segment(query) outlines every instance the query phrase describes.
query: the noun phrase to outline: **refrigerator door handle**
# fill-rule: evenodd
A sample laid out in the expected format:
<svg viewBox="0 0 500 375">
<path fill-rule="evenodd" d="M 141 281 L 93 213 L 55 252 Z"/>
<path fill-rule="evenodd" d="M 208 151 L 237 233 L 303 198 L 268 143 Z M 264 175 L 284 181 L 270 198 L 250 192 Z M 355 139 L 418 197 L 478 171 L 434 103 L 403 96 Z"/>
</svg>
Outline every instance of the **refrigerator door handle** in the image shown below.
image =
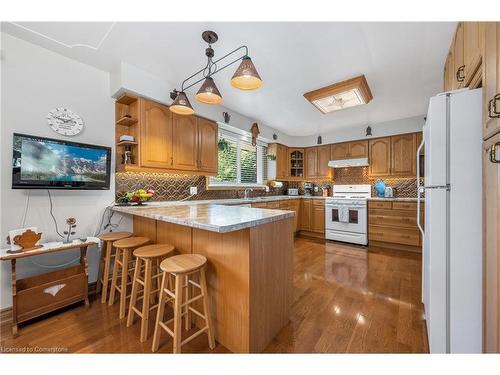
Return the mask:
<svg viewBox="0 0 500 375">
<path fill-rule="evenodd" d="M 423 238 L 424 235 L 424 230 L 421 224 L 421 193 L 423 190 L 420 185 L 420 153 L 424 145 L 425 141 L 424 137 L 422 137 L 422 139 L 421 143 L 417 149 L 416 154 L 416 173 L 417 195 L 417 225 L 422 235 Z"/>
<path fill-rule="evenodd" d="M 425 186 L 422 188 L 427 189 L 447 189 L 445 190 L 450 191 L 451 187 L 450 183 L 445 185 L 431 185 Z"/>
</svg>

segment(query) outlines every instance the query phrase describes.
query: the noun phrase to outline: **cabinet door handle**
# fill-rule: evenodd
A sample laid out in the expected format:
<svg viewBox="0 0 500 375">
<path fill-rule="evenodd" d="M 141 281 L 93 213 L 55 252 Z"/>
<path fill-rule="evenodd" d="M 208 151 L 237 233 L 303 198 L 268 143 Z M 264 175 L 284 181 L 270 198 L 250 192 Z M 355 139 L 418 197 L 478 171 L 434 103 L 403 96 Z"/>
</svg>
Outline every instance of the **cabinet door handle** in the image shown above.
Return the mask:
<svg viewBox="0 0 500 375">
<path fill-rule="evenodd" d="M 500 93 L 498 93 L 493 97 L 492 101 L 492 105 L 493 113 L 496 115 L 500 115 L 499 109 L 498 111 L 497 108 L 497 101 L 500 101 Z"/>
<path fill-rule="evenodd" d="M 497 159 L 496 156 L 497 152 L 497 148 L 500 148 L 500 142 L 497 142 L 491 146 L 490 151 L 490 161 L 493 163 L 500 163 L 500 159 Z"/>
<path fill-rule="evenodd" d="M 496 113 L 496 111 L 494 111 L 493 104 L 495 99 L 493 97 L 488 103 L 488 117 L 491 118 L 500 118 L 500 113 Z M 494 112 L 495 114 L 492 113 Z"/>
<path fill-rule="evenodd" d="M 458 82 L 463 82 L 465 79 L 465 73 L 464 75 L 460 74 L 464 72 L 465 65 L 463 65 L 459 67 L 456 73 L 456 78 Z"/>
</svg>

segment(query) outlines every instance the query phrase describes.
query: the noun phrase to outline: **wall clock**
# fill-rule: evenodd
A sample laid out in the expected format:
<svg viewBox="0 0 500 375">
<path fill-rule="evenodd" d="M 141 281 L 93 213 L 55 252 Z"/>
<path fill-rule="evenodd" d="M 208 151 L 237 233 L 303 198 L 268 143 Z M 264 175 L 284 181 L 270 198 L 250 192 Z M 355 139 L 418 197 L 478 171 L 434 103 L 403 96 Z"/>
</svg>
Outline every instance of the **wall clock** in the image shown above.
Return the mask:
<svg viewBox="0 0 500 375">
<path fill-rule="evenodd" d="M 68 109 L 60 107 L 52 110 L 48 113 L 47 118 L 48 123 L 52 130 L 62 135 L 69 136 L 73 136 L 79 134 L 83 129 L 84 125 L 84 121 L 80 116 Z"/>
</svg>

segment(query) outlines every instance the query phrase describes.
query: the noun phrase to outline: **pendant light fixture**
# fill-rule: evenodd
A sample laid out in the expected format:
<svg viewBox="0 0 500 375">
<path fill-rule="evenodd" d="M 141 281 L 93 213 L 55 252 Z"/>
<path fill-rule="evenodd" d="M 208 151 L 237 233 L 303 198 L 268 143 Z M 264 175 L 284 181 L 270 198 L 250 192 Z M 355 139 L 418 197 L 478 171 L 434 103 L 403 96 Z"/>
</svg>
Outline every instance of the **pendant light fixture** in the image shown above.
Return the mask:
<svg viewBox="0 0 500 375">
<path fill-rule="evenodd" d="M 236 88 L 243 90 L 253 90 L 258 88 L 262 86 L 262 81 L 250 57 L 245 56 L 233 76 L 231 80 L 231 85 Z"/>
<path fill-rule="evenodd" d="M 213 78 L 207 77 L 200 88 L 195 96 L 196 100 L 203 103 L 210 104 L 218 104 L 222 103 L 223 99 L 219 91 L 214 82 Z"/>
<path fill-rule="evenodd" d="M 189 100 L 184 92 L 178 92 L 172 104 L 169 108 L 171 112 L 181 115 L 190 115 L 194 113 L 194 110 L 191 105 L 189 101 Z"/>
<path fill-rule="evenodd" d="M 180 92 L 174 89 L 169 95 L 174 101 L 170 108 L 172 112 L 183 115 L 189 115 L 195 113 L 185 93 L 186 90 L 203 81 L 203 83 L 195 96 L 196 100 L 202 103 L 209 104 L 218 104 L 222 103 L 223 99 L 212 77 L 215 74 L 236 62 L 241 61 L 230 82 L 233 87 L 243 90 L 253 90 L 261 87 L 262 81 L 251 59 L 248 55 L 248 47 L 244 45 L 237 48 L 217 60 L 212 60 L 215 54 L 211 45 L 217 41 L 218 37 L 216 33 L 212 31 L 204 31 L 202 34 L 202 39 L 209 44 L 205 51 L 207 58 L 207 64 L 201 69 L 184 80 L 182 83 Z M 225 60 L 236 53 L 243 50 L 244 54 L 225 64 Z"/>
</svg>

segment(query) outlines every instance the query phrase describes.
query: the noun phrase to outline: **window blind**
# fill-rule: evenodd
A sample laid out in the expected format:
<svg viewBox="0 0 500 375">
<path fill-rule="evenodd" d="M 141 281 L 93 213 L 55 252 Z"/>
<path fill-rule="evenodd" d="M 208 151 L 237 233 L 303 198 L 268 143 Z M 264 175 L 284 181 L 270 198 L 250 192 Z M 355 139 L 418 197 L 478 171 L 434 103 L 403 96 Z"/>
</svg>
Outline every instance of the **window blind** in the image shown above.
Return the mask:
<svg viewBox="0 0 500 375">
<path fill-rule="evenodd" d="M 251 143 L 251 136 L 247 136 L 230 132 L 223 129 L 219 129 L 218 156 L 218 171 L 216 176 L 209 179 L 209 185 L 217 186 L 226 185 L 230 186 L 245 185 L 258 185 L 263 184 L 267 176 L 267 144 L 260 142 L 254 147 Z"/>
</svg>

